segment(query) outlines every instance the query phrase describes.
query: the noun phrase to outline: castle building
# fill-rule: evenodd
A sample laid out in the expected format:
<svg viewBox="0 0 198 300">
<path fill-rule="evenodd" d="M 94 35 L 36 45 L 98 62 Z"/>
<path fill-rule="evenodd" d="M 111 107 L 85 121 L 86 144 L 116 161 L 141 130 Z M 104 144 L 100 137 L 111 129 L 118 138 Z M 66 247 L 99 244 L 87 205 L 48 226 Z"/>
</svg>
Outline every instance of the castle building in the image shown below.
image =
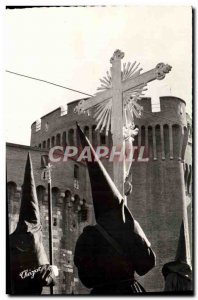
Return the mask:
<svg viewBox="0 0 198 300">
<path fill-rule="evenodd" d="M 157 262 L 156 267 L 143 277 L 138 278 L 147 291 L 156 292 L 163 291 L 164 281 L 161 272 L 163 265 L 175 258 L 181 223 L 183 219 L 189 238 L 189 245 L 192 252 L 192 138 L 191 118 L 186 114 L 184 101 L 178 97 L 166 96 L 160 98 L 161 111 L 152 113 L 151 98 L 144 98 L 140 101 L 143 108 L 143 116 L 139 119 L 135 119 L 135 123 L 140 132 L 134 142 L 135 159 L 132 165 L 132 181 L 133 189 L 132 193 L 128 198 L 128 205 L 132 213 L 141 225 L 151 243 L 156 255 Z M 112 136 L 95 131 L 96 122 L 93 117 L 94 109 L 90 110 L 88 114 L 77 115 L 74 110 L 79 100 L 67 104 L 67 109 L 59 108 L 41 117 L 39 121 L 33 123 L 31 127 L 31 142 L 29 146 L 7 143 L 7 176 L 8 198 L 9 226 L 10 233 L 14 231 L 18 218 L 20 203 L 21 191 L 27 154 L 30 150 L 32 160 L 42 220 L 44 240 L 44 245 L 48 250 L 48 219 L 47 196 L 47 181 L 43 180 L 42 175 L 44 163 L 48 158 L 49 150 L 56 146 L 62 146 L 64 150 L 67 145 L 81 147 L 77 134 L 76 125 L 76 120 L 93 145 L 106 145 L 111 148 L 112 142 Z M 54 260 L 59 269 L 59 276 L 54 291 L 58 294 L 86 294 L 90 291 L 84 287 L 78 278 L 78 274 L 73 262 L 73 257 L 76 240 L 85 226 L 95 222 L 91 195 L 89 178 L 86 165 L 71 158 L 66 161 L 60 160 L 52 163 L 53 238 Z M 112 177 L 112 165 L 106 157 L 101 160 Z M 144 151 L 143 157 L 148 159 L 137 159 L 142 155 L 141 151 Z M 49 293 L 47 287 L 44 292 Z"/>
</svg>

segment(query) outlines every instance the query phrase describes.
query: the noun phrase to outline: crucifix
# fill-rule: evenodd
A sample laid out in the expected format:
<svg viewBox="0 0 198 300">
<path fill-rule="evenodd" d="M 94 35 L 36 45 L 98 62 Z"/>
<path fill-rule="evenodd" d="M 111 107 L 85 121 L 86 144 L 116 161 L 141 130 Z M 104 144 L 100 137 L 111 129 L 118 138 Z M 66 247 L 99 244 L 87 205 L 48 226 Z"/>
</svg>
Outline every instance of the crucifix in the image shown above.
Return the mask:
<svg viewBox="0 0 198 300">
<path fill-rule="evenodd" d="M 111 65 L 111 71 L 106 73 L 106 75 L 100 80 L 102 85 L 98 88 L 99 92 L 94 96 L 85 100 L 81 100 L 74 110 L 80 114 L 87 111 L 92 108 L 95 108 L 94 118 L 96 119 L 97 125 L 96 130 L 100 130 L 100 132 L 105 132 L 106 136 L 111 131 L 113 142 L 113 146 L 120 150 L 123 145 L 125 150 L 127 143 L 129 147 L 132 147 L 133 137 L 139 133 L 135 128 L 134 119 L 134 115 L 139 118 L 141 115 L 142 107 L 138 102 L 141 98 L 142 93 L 146 90 L 147 83 L 157 79 L 159 80 L 164 79 L 166 74 L 172 69 L 168 64 L 160 63 L 154 68 L 142 74 L 141 73 L 142 70 L 136 62 L 133 63 L 123 64 L 123 68 L 121 71 L 121 60 L 124 56 L 123 52 L 119 50 L 116 50 L 110 60 Z M 113 164 L 113 181 L 124 198 L 124 183 L 129 173 L 132 161 L 127 165 L 122 159 L 122 162 L 115 161 Z"/>
</svg>

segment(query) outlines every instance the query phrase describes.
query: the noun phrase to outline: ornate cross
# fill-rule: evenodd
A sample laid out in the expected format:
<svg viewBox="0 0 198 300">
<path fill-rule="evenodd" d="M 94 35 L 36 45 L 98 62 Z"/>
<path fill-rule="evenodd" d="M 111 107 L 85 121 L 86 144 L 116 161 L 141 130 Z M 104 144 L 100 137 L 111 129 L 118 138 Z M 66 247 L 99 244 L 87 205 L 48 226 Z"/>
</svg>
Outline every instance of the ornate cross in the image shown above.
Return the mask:
<svg viewBox="0 0 198 300">
<path fill-rule="evenodd" d="M 117 49 L 110 60 L 112 65 L 110 74 L 108 71 L 106 76 L 101 79 L 101 86 L 97 89 L 100 90 L 96 95 L 86 100 L 80 101 L 74 110 L 80 114 L 94 107 L 95 111 L 94 117 L 97 122 L 96 130 L 105 131 L 107 136 L 109 131 L 112 132 L 113 145 L 120 148 L 123 143 L 124 138 L 123 133 L 126 128 L 134 129 L 134 117 L 132 116 L 140 117 L 142 108 L 138 103 L 147 83 L 157 79 L 160 80 L 165 78 L 165 74 L 169 72 L 172 68 L 168 65 L 160 62 L 155 68 L 140 75 L 142 69 L 138 69 L 139 64 L 133 63 L 123 64 L 123 69 L 121 72 L 121 60 L 124 56 L 124 53 Z M 124 194 L 124 162 L 115 162 L 113 165 L 114 182 L 123 196 Z"/>
</svg>

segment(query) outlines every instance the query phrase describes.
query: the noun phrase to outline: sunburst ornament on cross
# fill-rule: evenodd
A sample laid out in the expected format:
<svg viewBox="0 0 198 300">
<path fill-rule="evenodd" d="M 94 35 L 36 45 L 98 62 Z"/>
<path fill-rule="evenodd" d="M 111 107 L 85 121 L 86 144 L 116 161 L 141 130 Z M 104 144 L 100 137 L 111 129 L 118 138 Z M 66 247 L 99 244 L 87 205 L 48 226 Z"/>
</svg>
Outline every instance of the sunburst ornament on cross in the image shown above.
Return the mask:
<svg viewBox="0 0 198 300">
<path fill-rule="evenodd" d="M 152 80 L 147 79 L 149 80 L 131 88 L 123 93 L 123 102 L 124 120 L 124 124 L 134 124 L 134 115 L 136 118 L 140 118 L 142 113 L 143 108 L 140 104 L 141 98 L 144 94 L 147 89 L 147 83 Z M 95 108 L 94 117 L 97 123 L 96 130 L 99 130 L 107 135 L 111 129 L 112 102 L 112 98 L 110 98 L 93 105 Z M 141 76 L 141 71 L 144 69 L 140 67 L 140 63 L 134 62 L 123 63 L 123 67 L 121 71 L 121 82 L 132 80 Z M 99 79 L 101 84 L 97 89 L 95 96 L 96 97 L 102 92 L 112 89 L 112 74 L 108 70 L 103 78 Z M 155 71 L 156 79 L 160 80 L 165 78 L 165 74 L 171 70 L 171 66 L 160 63 L 156 66 Z M 75 110 L 76 112 L 81 113 L 87 111 L 85 103 L 86 100 L 81 100 Z M 120 50 L 116 50 L 110 61 L 113 65 L 114 59 L 121 59 L 124 57 L 124 53 Z"/>
<path fill-rule="evenodd" d="M 134 115 L 138 118 L 141 116 L 141 112 L 143 108 L 138 102 L 141 98 L 143 96 L 143 92 L 147 90 L 146 85 L 147 84 L 143 84 L 130 90 L 126 92 L 123 99 L 124 119 L 125 124 L 130 122 L 133 123 Z M 110 128 L 111 111 L 112 105 L 112 98 L 96 105 L 94 117 L 97 121 L 97 125 L 96 130 L 105 131 L 105 134 L 108 135 Z M 128 62 L 123 64 L 123 69 L 121 72 L 121 80 L 124 81 L 128 79 L 134 78 L 140 75 L 140 73 L 143 69 L 138 67 L 140 64 L 136 62 L 132 63 Z M 96 89 L 99 91 L 103 91 L 112 88 L 112 78 L 108 70 L 105 75 L 100 81 L 102 85 Z"/>
</svg>

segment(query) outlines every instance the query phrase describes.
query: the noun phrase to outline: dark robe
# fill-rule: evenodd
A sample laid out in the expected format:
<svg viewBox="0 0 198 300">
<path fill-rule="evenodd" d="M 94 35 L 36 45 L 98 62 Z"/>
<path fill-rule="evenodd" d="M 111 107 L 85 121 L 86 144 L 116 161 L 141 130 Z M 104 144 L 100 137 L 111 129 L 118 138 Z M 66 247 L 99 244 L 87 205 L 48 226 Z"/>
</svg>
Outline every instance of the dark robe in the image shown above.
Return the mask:
<svg viewBox="0 0 198 300">
<path fill-rule="evenodd" d="M 189 257 L 188 250 L 188 244 L 186 239 L 187 233 L 188 235 L 187 229 L 184 225 L 184 221 L 182 220 L 179 237 L 175 260 L 164 264 L 162 271 L 165 281 L 165 286 L 164 291 L 170 293 L 170 292 L 177 293 L 192 293 L 193 288 L 192 283 L 192 269 Z"/>
<path fill-rule="evenodd" d="M 165 283 L 165 291 L 168 292 L 174 292 L 172 291 L 181 292 L 188 292 L 192 291 L 192 281 L 189 279 L 184 277 L 177 273 L 171 273 L 167 275 Z"/>
<path fill-rule="evenodd" d="M 97 226 L 87 226 L 77 241 L 74 258 L 74 262 L 78 269 L 79 278 L 87 288 L 93 288 L 90 294 L 101 295 L 129 295 L 135 293 L 142 293 L 146 291 L 143 288 L 134 278 L 135 270 L 139 275 L 143 275 L 149 271 L 155 264 L 155 256 L 150 247 L 143 243 L 140 248 L 136 243 L 132 232 L 131 237 L 126 233 L 122 235 L 122 230 L 117 232 L 116 242 L 122 242 L 122 253 L 118 252 L 101 233 L 98 229 Z"/>
<path fill-rule="evenodd" d="M 9 259 L 10 263 L 10 294 L 15 295 L 37 295 L 41 294 L 43 286 L 47 286 L 54 283 L 54 274 L 52 268 L 49 264 L 48 258 L 42 242 L 42 230 L 39 207 L 34 179 L 32 163 L 30 153 L 28 153 L 24 177 L 19 218 L 15 231 L 9 236 L 9 241 L 10 255 Z"/>
<path fill-rule="evenodd" d="M 47 286 L 55 283 L 55 278 L 52 269 L 49 264 L 48 260 L 45 254 L 42 242 L 42 236 L 40 231 L 33 234 L 28 233 L 20 234 L 16 234 L 14 233 L 10 235 L 10 265 L 11 289 L 10 293 L 14 295 L 38 295 L 42 293 L 43 286 Z"/>
<path fill-rule="evenodd" d="M 190 267 L 186 262 L 178 261 L 174 261 L 165 264 L 162 269 L 162 273 L 165 279 L 165 286 L 164 291 L 167 292 L 192 292 L 192 271 Z"/>
</svg>

